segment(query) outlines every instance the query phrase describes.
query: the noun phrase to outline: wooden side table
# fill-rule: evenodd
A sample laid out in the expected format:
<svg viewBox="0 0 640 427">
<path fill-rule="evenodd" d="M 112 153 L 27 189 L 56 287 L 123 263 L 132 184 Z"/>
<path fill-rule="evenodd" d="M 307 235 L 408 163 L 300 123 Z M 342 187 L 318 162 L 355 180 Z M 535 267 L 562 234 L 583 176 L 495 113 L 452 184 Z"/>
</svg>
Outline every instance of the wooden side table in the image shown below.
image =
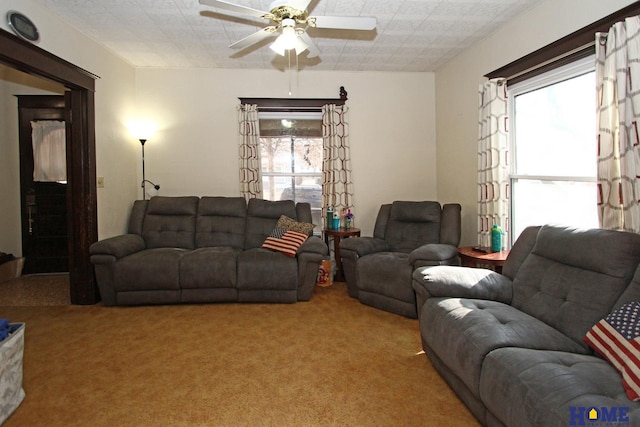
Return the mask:
<svg viewBox="0 0 640 427">
<path fill-rule="evenodd" d="M 329 246 L 329 237 L 333 237 L 334 254 L 336 265 L 336 271 L 335 280 L 340 282 L 344 281 L 339 246 L 341 238 L 358 237 L 361 235 L 361 230 L 357 228 L 347 228 L 341 227 L 338 229 L 332 229 L 324 228 L 323 231 L 325 243 Z"/>
<path fill-rule="evenodd" d="M 502 273 L 502 268 L 509 254 L 509 250 L 505 250 L 498 252 L 485 252 L 477 250 L 470 246 L 457 248 L 463 266 L 477 267 L 480 266 L 491 266 L 497 273 Z"/>
</svg>

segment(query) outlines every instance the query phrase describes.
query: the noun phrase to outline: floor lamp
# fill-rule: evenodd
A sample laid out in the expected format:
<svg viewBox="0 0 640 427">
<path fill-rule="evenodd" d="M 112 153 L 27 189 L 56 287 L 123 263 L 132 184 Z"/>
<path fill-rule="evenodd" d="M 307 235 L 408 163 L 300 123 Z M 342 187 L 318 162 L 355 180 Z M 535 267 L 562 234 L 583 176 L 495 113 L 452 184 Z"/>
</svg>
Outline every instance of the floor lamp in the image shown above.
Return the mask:
<svg viewBox="0 0 640 427">
<path fill-rule="evenodd" d="M 142 179 L 141 186 L 143 194 L 143 200 L 146 200 L 146 183 L 148 183 L 152 185 L 153 189 L 154 189 L 156 193 L 160 188 L 160 186 L 155 184 L 149 180 L 146 179 L 145 172 L 145 156 L 144 147 L 147 140 L 147 139 L 140 138 L 139 140 L 141 144 L 142 150 Z"/>
</svg>

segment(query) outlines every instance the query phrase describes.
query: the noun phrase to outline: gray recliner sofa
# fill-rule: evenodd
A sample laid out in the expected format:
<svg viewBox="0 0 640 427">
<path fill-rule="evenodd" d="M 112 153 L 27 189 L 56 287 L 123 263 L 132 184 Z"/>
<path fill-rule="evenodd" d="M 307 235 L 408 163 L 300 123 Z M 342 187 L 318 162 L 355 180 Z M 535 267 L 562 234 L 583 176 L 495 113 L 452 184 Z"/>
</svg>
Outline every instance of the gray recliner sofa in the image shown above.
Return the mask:
<svg viewBox="0 0 640 427">
<path fill-rule="evenodd" d="M 415 292 L 412 287 L 412 274 L 415 268 L 430 265 L 456 265 L 460 263 L 457 250 L 461 231 L 461 206 L 457 204 L 441 204 L 435 201 L 394 201 L 393 203 L 382 205 L 377 215 L 373 237 L 356 237 L 345 239 L 340 242 L 340 252 L 349 294 L 364 304 L 397 314 L 413 318 L 417 317 Z"/>
<path fill-rule="evenodd" d="M 328 248 L 318 236 L 311 236 L 298 248 L 295 258 L 261 247 L 266 238 L 271 234 L 282 215 L 303 223 L 311 223 L 310 204 L 290 201 L 270 201 L 250 198 L 248 204 L 243 197 L 188 197 L 154 197 L 148 200 L 134 202 L 130 217 L 128 234 L 109 238 L 95 243 L 89 248 L 103 305 L 120 305 L 229 302 L 293 302 L 310 300 L 314 288 L 320 263 L 328 253 Z"/>
<path fill-rule="evenodd" d="M 413 275 L 413 284 L 418 300 L 419 320 L 423 349 L 433 365 L 482 424 L 489 426 L 537 426 L 544 427 L 578 425 L 640 425 L 640 403 L 629 400 L 623 387 L 621 375 L 612 365 L 592 351 L 583 340 L 586 333 L 613 310 L 640 297 L 640 235 L 606 230 L 577 230 L 561 227 L 544 226 L 527 228 L 516 241 L 500 274 L 484 269 L 442 266 L 417 269 Z"/>
</svg>

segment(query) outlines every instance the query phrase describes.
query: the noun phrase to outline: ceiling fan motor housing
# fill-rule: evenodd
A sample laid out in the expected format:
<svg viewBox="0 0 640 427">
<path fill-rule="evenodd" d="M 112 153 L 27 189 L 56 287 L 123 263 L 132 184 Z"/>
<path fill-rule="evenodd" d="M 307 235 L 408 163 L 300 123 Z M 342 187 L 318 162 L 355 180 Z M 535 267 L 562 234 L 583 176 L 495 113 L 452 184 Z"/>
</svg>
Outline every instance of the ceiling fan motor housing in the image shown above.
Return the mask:
<svg viewBox="0 0 640 427">
<path fill-rule="evenodd" d="M 284 0 L 277 0 L 270 5 L 270 13 L 272 16 L 272 20 L 276 22 L 280 22 L 284 19 L 293 19 L 296 23 L 301 24 L 306 23 L 308 15 L 307 11 L 302 11 L 290 6 L 288 1 Z"/>
</svg>

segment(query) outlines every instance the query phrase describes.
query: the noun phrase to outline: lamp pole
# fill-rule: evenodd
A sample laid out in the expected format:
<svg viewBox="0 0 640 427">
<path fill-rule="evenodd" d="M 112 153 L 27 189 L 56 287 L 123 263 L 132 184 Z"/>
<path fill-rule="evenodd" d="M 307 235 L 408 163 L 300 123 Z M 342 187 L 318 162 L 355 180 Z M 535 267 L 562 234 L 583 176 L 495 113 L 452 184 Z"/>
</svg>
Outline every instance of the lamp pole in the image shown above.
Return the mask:
<svg viewBox="0 0 640 427">
<path fill-rule="evenodd" d="M 146 200 L 145 175 L 145 160 L 144 147 L 146 140 L 147 139 L 139 139 L 142 149 L 142 184 L 141 184 L 143 195 L 143 200 Z"/>
</svg>

